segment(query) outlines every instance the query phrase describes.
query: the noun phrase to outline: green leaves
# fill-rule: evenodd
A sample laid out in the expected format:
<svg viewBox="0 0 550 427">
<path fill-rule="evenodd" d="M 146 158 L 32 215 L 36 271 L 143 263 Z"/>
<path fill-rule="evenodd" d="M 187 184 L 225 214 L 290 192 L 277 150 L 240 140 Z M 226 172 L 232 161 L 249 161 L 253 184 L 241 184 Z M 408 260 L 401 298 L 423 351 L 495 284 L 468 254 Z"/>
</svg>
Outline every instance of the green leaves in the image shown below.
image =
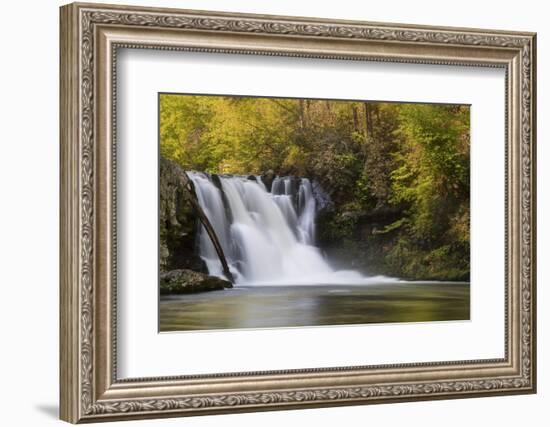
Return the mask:
<svg viewBox="0 0 550 427">
<path fill-rule="evenodd" d="M 323 219 L 321 234 L 327 237 L 323 244 L 340 245 L 351 259 L 368 259 L 371 270 L 378 263 L 383 273 L 413 278 L 464 277 L 469 270 L 470 116 L 467 106 L 244 97 L 177 95 L 162 94 L 160 98 L 160 150 L 162 156 L 175 161 L 188 170 L 199 170 L 216 173 L 259 174 L 270 169 L 281 175 L 291 174 L 317 179 L 335 202 L 334 212 Z M 386 217 L 379 212 L 389 212 Z"/>
<path fill-rule="evenodd" d="M 460 106 L 434 105 L 403 105 L 400 114 L 402 143 L 395 157 L 398 166 L 391 173 L 393 203 L 403 202 L 408 205 L 407 214 L 409 221 L 406 231 L 400 235 L 389 254 L 390 262 L 412 277 L 430 277 L 446 279 L 450 277 L 466 277 L 469 272 L 469 171 L 469 108 Z"/>
</svg>

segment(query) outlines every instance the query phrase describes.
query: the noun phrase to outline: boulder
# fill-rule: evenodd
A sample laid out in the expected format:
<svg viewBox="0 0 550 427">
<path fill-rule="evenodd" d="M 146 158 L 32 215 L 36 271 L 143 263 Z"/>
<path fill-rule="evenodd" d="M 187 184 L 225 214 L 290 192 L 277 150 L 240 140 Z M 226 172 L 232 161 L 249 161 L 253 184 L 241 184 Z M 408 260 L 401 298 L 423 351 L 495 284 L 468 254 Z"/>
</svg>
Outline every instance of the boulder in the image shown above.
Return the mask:
<svg viewBox="0 0 550 427">
<path fill-rule="evenodd" d="M 220 278 L 203 273 L 186 269 L 178 269 L 160 274 L 160 294 L 183 294 L 200 292 L 218 290 L 222 290 L 226 288 L 232 288 L 231 282 Z"/>
</svg>

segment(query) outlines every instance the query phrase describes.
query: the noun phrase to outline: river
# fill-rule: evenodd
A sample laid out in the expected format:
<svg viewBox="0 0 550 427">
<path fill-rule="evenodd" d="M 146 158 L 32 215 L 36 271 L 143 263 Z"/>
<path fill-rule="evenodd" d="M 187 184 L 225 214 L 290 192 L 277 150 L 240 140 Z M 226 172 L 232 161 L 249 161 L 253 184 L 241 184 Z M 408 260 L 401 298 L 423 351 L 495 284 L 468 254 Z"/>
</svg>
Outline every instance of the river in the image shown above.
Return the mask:
<svg viewBox="0 0 550 427">
<path fill-rule="evenodd" d="M 399 322 L 413 322 L 463 320 L 469 319 L 470 296 L 469 283 L 443 282 L 408 282 L 384 276 L 369 276 L 353 270 L 341 270 L 334 268 L 315 244 L 317 206 L 314 187 L 307 178 L 277 177 L 269 188 L 256 176 L 211 175 L 189 171 L 201 206 L 212 225 L 222 248 L 235 281 L 235 288 L 197 294 L 162 296 L 160 300 L 159 330 L 164 331 L 214 330 L 227 329 L 291 327 Z M 199 253 L 204 260 L 211 275 L 224 277 L 220 261 L 208 234 L 201 227 L 199 239 Z"/>
<path fill-rule="evenodd" d="M 253 287 L 238 286 L 233 289 L 186 295 L 161 296 L 159 326 L 160 332 L 259 328 L 294 327 L 332 325 L 345 325 L 394 322 L 413 322 L 470 320 L 470 283 L 456 282 L 386 282 L 378 284 L 358 285 L 257 286 Z"/>
</svg>

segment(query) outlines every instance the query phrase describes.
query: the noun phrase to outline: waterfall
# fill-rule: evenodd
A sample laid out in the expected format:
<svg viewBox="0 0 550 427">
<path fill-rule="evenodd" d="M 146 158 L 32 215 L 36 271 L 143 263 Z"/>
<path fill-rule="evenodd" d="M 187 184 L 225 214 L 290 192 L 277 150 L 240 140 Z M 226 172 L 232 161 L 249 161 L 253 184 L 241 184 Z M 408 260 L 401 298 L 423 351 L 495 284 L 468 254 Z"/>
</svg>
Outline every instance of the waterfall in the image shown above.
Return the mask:
<svg viewBox="0 0 550 427">
<path fill-rule="evenodd" d="M 259 177 L 225 176 L 194 172 L 187 172 L 194 184 L 198 200 L 215 230 L 237 284 L 246 285 L 277 284 L 349 284 L 361 282 L 365 279 L 355 271 L 335 271 L 326 261 L 315 245 L 315 223 L 316 207 L 311 184 L 307 178 L 285 177 L 276 177 L 269 192 Z M 199 234 L 199 254 L 205 261 L 210 274 L 223 277 L 222 267 L 215 250 L 202 225 Z"/>
</svg>

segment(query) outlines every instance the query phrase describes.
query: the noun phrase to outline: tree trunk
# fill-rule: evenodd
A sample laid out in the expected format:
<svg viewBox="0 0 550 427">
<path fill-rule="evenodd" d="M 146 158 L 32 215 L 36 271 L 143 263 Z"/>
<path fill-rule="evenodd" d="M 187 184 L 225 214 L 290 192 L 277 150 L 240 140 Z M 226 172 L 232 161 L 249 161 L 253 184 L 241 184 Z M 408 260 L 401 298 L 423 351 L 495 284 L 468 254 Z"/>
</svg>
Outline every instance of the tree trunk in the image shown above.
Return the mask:
<svg viewBox="0 0 550 427">
<path fill-rule="evenodd" d="M 357 109 L 354 105 L 352 108 L 353 115 L 354 131 L 357 132 L 359 131 L 359 121 Z"/>
<path fill-rule="evenodd" d="M 372 115 L 372 111 L 367 102 L 364 103 L 365 113 L 365 136 L 368 137 L 372 137 L 373 130 Z"/>
<path fill-rule="evenodd" d="M 300 127 L 302 131 L 303 131 L 306 126 L 306 119 L 305 104 L 304 100 L 300 99 L 299 102 L 299 107 Z"/>
</svg>

